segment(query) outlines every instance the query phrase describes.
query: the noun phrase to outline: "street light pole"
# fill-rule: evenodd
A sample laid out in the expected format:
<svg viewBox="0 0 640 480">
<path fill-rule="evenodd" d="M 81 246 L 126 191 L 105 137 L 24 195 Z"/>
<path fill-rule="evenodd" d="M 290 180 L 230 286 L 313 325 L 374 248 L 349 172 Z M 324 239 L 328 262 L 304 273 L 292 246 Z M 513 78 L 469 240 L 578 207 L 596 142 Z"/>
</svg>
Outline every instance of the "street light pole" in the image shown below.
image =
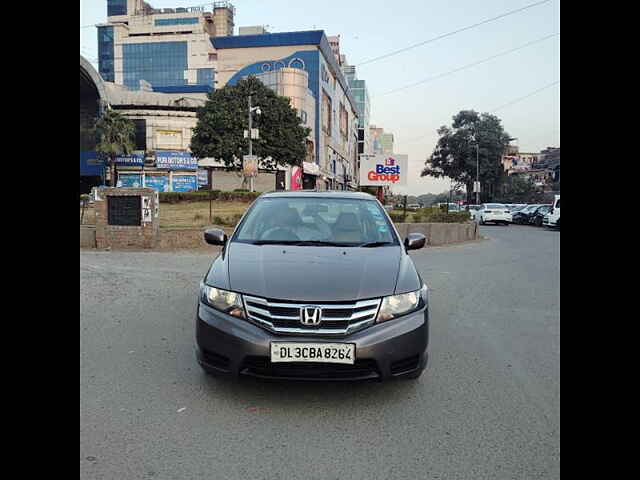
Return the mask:
<svg viewBox="0 0 640 480">
<path fill-rule="evenodd" d="M 476 150 L 477 156 L 476 154 L 477 160 L 477 170 L 476 181 L 477 185 L 476 192 L 476 205 L 479 205 L 479 177 L 479 145 L 476 139 Z"/>
<path fill-rule="evenodd" d="M 248 121 L 249 133 L 248 138 L 249 136 L 249 156 L 252 156 L 252 113 L 251 96 L 251 92 L 248 97 L 248 105 L 249 109 L 248 110 L 249 117 Z M 254 191 L 253 176 L 251 176 L 250 179 L 250 191 L 252 192 Z"/>
</svg>

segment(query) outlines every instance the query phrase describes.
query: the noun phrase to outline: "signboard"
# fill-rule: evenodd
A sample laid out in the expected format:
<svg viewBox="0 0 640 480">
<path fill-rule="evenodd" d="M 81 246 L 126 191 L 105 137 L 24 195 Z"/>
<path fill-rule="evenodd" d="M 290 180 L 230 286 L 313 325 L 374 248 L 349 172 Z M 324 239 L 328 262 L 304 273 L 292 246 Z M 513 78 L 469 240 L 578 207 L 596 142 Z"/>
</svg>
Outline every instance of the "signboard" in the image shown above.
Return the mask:
<svg viewBox="0 0 640 480">
<path fill-rule="evenodd" d="M 144 155 L 140 154 L 132 154 L 130 155 L 123 155 L 116 157 L 116 165 L 121 166 L 144 166 Z"/>
<path fill-rule="evenodd" d="M 208 187 L 209 185 L 209 180 L 208 171 L 205 169 L 198 169 L 197 175 L 198 177 L 198 187 L 201 188 Z"/>
<path fill-rule="evenodd" d="M 152 188 L 159 192 L 169 192 L 169 177 L 166 175 L 151 175 L 147 174 L 145 177 L 145 187 Z"/>
<path fill-rule="evenodd" d="M 387 155 L 377 154 L 373 156 L 365 155 L 360 155 L 360 185 L 365 186 L 407 186 L 408 174 L 408 155 Z"/>
<path fill-rule="evenodd" d="M 133 226 L 140 226 L 141 222 L 142 204 L 140 196 L 107 196 L 108 225 Z"/>
<path fill-rule="evenodd" d="M 257 156 L 253 155 L 243 155 L 243 173 L 245 177 L 256 177 L 258 173 L 258 160 Z"/>
<path fill-rule="evenodd" d="M 128 174 L 120 173 L 118 176 L 117 187 L 142 188 L 142 178 L 141 174 Z"/>
<path fill-rule="evenodd" d="M 158 169 L 181 170 L 197 170 L 198 166 L 197 163 L 197 159 L 193 157 L 187 152 L 163 151 L 158 151 L 156 154 L 156 165 Z"/>
<path fill-rule="evenodd" d="M 151 202 L 151 197 L 147 196 L 143 196 L 141 197 L 142 201 L 142 222 L 145 223 L 149 223 L 152 221 Z"/>
<path fill-rule="evenodd" d="M 174 192 L 184 192 L 197 191 L 198 187 L 196 175 L 173 175 L 172 190 Z"/>
<path fill-rule="evenodd" d="M 291 181 L 291 185 L 290 190 L 301 190 L 302 188 L 302 175 L 303 171 L 300 167 L 294 166 L 292 168 Z"/>
<path fill-rule="evenodd" d="M 103 161 L 99 159 L 95 151 L 80 151 L 80 176 L 102 176 L 104 167 Z"/>
</svg>

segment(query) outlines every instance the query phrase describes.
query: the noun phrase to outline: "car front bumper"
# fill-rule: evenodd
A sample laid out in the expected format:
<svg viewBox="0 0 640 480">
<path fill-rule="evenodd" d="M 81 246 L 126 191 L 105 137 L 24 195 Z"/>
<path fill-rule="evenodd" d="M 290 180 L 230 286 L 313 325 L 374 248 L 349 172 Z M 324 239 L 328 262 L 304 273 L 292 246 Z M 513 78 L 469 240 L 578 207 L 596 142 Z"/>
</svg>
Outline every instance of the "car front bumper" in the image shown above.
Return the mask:
<svg viewBox="0 0 640 480">
<path fill-rule="evenodd" d="M 213 374 L 236 376 L 249 376 L 272 379 L 303 380 L 381 380 L 412 375 L 426 368 L 428 360 L 428 307 L 397 319 L 373 326 L 344 337 L 276 335 L 243 319 L 239 319 L 217 311 L 199 302 L 196 318 L 196 357 L 202 367 Z M 319 363 L 270 363 L 270 345 L 272 341 L 348 343 L 355 343 L 355 365 Z"/>
</svg>

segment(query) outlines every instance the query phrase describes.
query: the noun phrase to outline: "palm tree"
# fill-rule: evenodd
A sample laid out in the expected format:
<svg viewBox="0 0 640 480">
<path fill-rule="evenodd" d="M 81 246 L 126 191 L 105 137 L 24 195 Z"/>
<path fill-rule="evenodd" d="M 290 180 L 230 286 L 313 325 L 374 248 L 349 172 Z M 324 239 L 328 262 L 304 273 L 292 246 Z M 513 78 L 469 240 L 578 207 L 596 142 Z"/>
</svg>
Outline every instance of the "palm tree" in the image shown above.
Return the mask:
<svg viewBox="0 0 640 480">
<path fill-rule="evenodd" d="M 135 128 L 134 123 L 123 116 L 119 113 L 109 108 L 106 112 L 96 123 L 96 127 L 98 134 L 98 143 L 95 149 L 101 156 L 107 160 L 110 170 L 110 186 L 115 186 L 115 163 L 118 156 L 131 154 L 135 148 Z"/>
</svg>

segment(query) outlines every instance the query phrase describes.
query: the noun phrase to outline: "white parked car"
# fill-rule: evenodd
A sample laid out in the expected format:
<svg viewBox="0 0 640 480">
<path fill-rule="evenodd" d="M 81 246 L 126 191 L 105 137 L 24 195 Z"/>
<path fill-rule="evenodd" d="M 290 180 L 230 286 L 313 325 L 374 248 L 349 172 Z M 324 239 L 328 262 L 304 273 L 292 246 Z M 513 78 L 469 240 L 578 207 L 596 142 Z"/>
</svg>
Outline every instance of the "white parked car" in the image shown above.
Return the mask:
<svg viewBox="0 0 640 480">
<path fill-rule="evenodd" d="M 470 204 L 465 206 L 465 210 L 469 212 L 470 214 L 470 219 L 474 221 L 476 220 L 476 214 L 478 211 L 480 207 L 480 205 L 479 205 Z"/>
<path fill-rule="evenodd" d="M 543 225 L 549 227 L 555 227 L 560 228 L 560 195 L 555 195 L 555 197 L 552 209 L 549 213 L 544 216 L 543 221 Z"/>
<path fill-rule="evenodd" d="M 476 213 L 476 218 L 478 218 L 481 225 L 483 225 L 489 222 L 498 223 L 505 225 L 507 225 L 512 222 L 512 216 L 508 209 L 504 204 L 490 203 L 485 203 L 480 206 L 480 208 Z"/>
</svg>

